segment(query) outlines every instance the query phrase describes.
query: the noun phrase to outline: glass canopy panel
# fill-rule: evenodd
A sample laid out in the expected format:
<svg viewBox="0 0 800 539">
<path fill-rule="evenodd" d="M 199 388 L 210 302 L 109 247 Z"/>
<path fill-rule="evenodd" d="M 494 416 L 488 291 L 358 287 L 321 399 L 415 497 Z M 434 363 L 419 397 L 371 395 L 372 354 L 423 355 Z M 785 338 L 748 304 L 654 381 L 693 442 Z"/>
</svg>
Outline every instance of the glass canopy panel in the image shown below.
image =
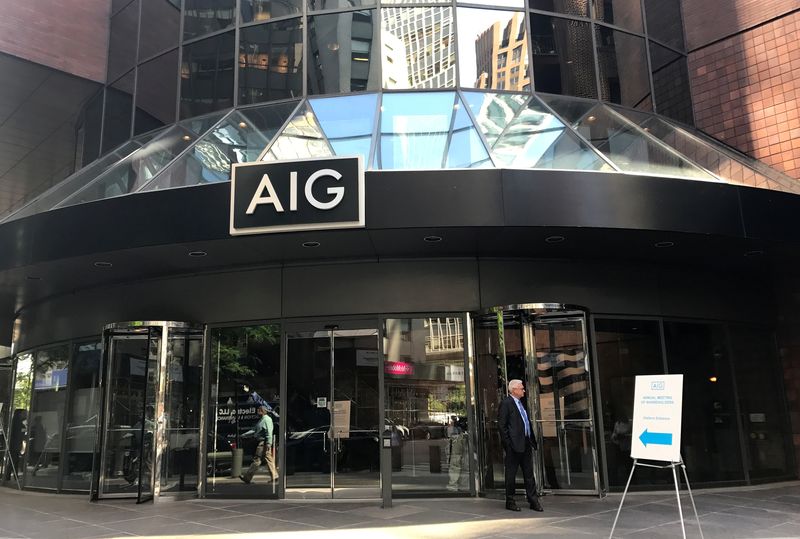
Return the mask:
<svg viewBox="0 0 800 539">
<path fill-rule="evenodd" d="M 328 141 L 335 155 L 342 156 L 362 155 L 365 164 L 368 163 L 377 105 L 377 94 L 362 94 L 342 97 L 310 99 L 309 103 L 319 122 L 322 130 Z"/>
<path fill-rule="evenodd" d="M 478 126 L 490 147 L 495 143 L 508 124 L 513 120 L 517 113 L 527 102 L 528 96 L 508 94 L 498 94 L 475 92 L 463 92 L 463 96 L 477 122 Z"/>
<path fill-rule="evenodd" d="M 529 91 L 531 83 L 529 72 L 528 50 L 525 14 L 520 12 L 465 8 L 457 9 L 458 36 L 459 80 L 460 86 L 485 89 L 496 89 L 516 91 Z"/>
<path fill-rule="evenodd" d="M 660 114 L 689 125 L 693 125 L 693 113 L 687 61 L 686 57 L 656 43 L 650 40 L 649 45 L 656 112 Z"/>
<path fill-rule="evenodd" d="M 456 86 L 456 48 L 451 7 L 420 7 L 418 8 L 381 8 L 382 28 L 382 66 L 383 88 L 390 89 L 429 88 L 448 88 Z"/>
<path fill-rule="evenodd" d="M 362 10 L 309 17 L 308 38 L 308 47 L 310 58 L 308 73 L 308 94 L 350 93 L 354 91 L 375 90 L 380 88 L 379 57 L 380 53 L 379 40 L 380 24 L 377 15 L 377 10 Z"/>
<path fill-rule="evenodd" d="M 674 176 L 696 179 L 714 180 L 714 177 L 674 153 L 635 126 L 603 105 L 593 105 L 583 102 L 576 102 L 562 98 L 542 98 L 558 113 L 572 123 L 572 127 L 576 130 L 598 150 L 605 155 L 623 171 Z M 583 115 L 577 114 L 583 109 Z"/>
<path fill-rule="evenodd" d="M 505 166 L 531 168 L 553 168 L 579 170 L 591 170 L 612 169 L 591 148 L 577 137 L 570 129 L 535 98 L 531 98 L 527 106 L 519 110 L 514 118 L 491 148 L 492 154 L 497 162 Z"/>
<path fill-rule="evenodd" d="M 597 98 L 593 42 L 590 23 L 532 13 L 531 18 L 531 44 L 533 55 L 534 87 L 540 92 L 589 98 Z"/>
<path fill-rule="evenodd" d="M 448 146 L 447 157 L 445 163 L 445 168 L 481 168 L 494 166 L 477 130 L 473 124 L 468 112 L 462 101 L 459 99 L 456 109 L 452 132 Z"/>
<path fill-rule="evenodd" d="M 63 207 L 127 194 L 137 191 L 162 170 L 179 154 L 194 142 L 198 135 L 213 125 L 212 119 L 219 119 L 218 114 L 207 117 L 184 121 L 168 129 L 140 149 L 119 162 L 83 189 L 61 202 L 57 207 Z"/>
<path fill-rule="evenodd" d="M 652 100 L 648 74 L 647 57 L 644 39 L 624 32 L 617 31 L 601 25 L 596 25 L 596 36 L 600 86 L 600 94 L 602 100 L 644 110 L 652 110 Z"/>
<path fill-rule="evenodd" d="M 302 0 L 241 0 L 240 4 L 241 22 L 244 23 L 265 21 L 273 18 L 293 15 L 302 13 Z"/>
<path fill-rule="evenodd" d="M 200 139 L 184 154 L 165 169 L 151 182 L 143 187 L 142 191 L 188 186 L 229 180 L 231 164 L 255 161 L 277 131 L 289 116 L 294 108 L 294 104 L 282 104 L 260 107 L 276 109 L 270 117 L 272 125 L 267 124 L 267 128 L 263 131 L 240 111 L 235 111 L 214 127 Z"/>
<path fill-rule="evenodd" d="M 334 156 L 333 151 L 324 136 L 314 113 L 307 103 L 299 107 L 294 116 L 263 157 L 263 161 L 302 159 Z"/>
<path fill-rule="evenodd" d="M 379 169 L 441 169 L 455 102 L 455 92 L 433 92 L 431 93 L 412 93 L 384 94 L 381 107 L 379 151 L 377 157 Z"/>
<path fill-rule="evenodd" d="M 641 0 L 596 0 L 593 2 L 594 8 L 594 15 L 595 19 L 640 33 L 644 32 L 642 19 Z"/>
<path fill-rule="evenodd" d="M 240 104 L 257 103 L 302 96 L 303 88 L 303 23 L 300 17 L 261 25 L 244 27 L 240 31 L 238 92 Z"/>
<path fill-rule="evenodd" d="M 126 142 L 111 152 L 87 165 L 51 188 L 15 213 L 8 216 L 5 220 L 11 220 L 21 218 L 51 209 L 57 204 L 83 187 L 121 160 L 140 148 L 159 133 L 152 132 Z"/>
</svg>

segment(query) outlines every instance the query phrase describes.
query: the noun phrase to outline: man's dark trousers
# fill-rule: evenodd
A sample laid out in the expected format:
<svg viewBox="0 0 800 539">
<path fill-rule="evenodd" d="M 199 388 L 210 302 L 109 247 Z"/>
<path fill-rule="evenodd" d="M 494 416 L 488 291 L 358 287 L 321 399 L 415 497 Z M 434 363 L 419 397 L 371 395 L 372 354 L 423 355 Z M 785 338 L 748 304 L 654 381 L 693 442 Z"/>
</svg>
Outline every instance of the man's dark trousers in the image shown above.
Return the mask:
<svg viewBox="0 0 800 539">
<path fill-rule="evenodd" d="M 521 453 L 516 452 L 509 447 L 506 448 L 504 461 L 505 467 L 505 495 L 507 501 L 513 500 L 516 488 L 515 483 L 516 474 L 519 467 L 522 467 L 526 496 L 529 503 L 533 503 L 537 497 L 533 473 L 532 456 L 532 449 L 530 445 L 526 445 L 525 451 Z"/>
</svg>

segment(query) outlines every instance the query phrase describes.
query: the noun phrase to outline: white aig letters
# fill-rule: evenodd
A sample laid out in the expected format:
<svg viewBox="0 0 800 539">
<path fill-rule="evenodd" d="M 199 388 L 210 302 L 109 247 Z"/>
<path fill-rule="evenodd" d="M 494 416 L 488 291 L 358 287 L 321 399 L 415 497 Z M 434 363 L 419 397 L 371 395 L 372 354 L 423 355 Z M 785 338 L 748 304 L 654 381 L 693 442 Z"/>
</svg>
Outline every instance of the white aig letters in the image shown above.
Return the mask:
<svg viewBox="0 0 800 539">
<path fill-rule="evenodd" d="M 259 162 L 232 165 L 230 233 L 234 235 L 321 229 L 364 227 L 364 183 L 363 160 L 359 157 L 341 157 L 304 161 Z"/>
</svg>

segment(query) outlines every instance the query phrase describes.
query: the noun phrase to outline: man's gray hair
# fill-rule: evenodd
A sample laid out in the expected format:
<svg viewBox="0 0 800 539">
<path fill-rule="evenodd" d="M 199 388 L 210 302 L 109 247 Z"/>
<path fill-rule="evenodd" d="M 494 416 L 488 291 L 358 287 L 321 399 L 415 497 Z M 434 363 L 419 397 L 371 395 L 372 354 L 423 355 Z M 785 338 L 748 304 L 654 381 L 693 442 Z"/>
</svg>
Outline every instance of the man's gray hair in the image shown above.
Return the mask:
<svg viewBox="0 0 800 539">
<path fill-rule="evenodd" d="M 523 382 L 521 380 L 517 379 L 513 379 L 509 381 L 508 386 L 508 390 L 510 391 L 517 385 L 523 386 Z"/>
</svg>

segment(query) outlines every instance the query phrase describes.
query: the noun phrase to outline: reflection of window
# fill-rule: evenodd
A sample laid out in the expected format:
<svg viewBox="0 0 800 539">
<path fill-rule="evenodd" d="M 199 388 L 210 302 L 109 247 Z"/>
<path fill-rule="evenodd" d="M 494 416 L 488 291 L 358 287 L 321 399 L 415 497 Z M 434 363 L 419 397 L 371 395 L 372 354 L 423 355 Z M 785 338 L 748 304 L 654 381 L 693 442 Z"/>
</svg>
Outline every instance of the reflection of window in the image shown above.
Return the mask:
<svg viewBox="0 0 800 539">
<path fill-rule="evenodd" d="M 513 51 L 512 56 L 512 60 L 517 61 L 521 58 L 522 52 L 522 46 L 517 46 Z"/>
<path fill-rule="evenodd" d="M 507 53 L 504 52 L 497 55 L 497 67 L 500 68 L 505 67 L 507 63 Z"/>
</svg>

